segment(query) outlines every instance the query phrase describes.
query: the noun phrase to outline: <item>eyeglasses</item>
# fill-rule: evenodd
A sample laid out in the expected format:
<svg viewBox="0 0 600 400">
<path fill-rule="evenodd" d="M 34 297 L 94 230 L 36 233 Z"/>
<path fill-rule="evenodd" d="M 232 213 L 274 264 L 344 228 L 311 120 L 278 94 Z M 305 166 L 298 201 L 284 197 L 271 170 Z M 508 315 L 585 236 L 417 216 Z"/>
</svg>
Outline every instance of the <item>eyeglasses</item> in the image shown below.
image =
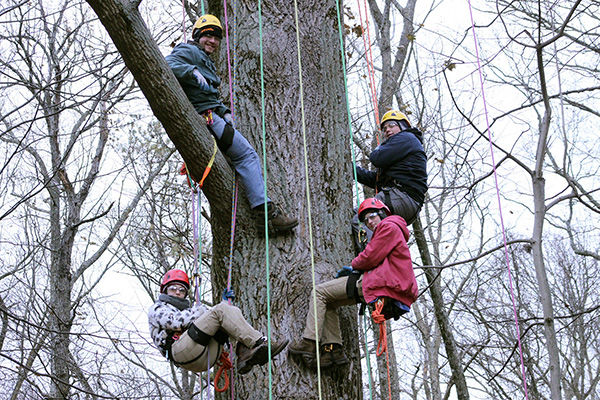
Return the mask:
<svg viewBox="0 0 600 400">
<path fill-rule="evenodd" d="M 380 216 L 378 212 L 371 212 L 373 213 L 366 214 L 364 217 L 364 221 L 370 220 L 376 217 L 380 217 Z"/>
<path fill-rule="evenodd" d="M 386 121 L 382 126 L 382 130 L 384 130 L 388 128 L 391 128 L 395 126 L 399 126 L 399 125 L 397 121 Z"/>
<path fill-rule="evenodd" d="M 167 287 L 167 291 L 175 292 L 180 293 L 186 294 L 187 293 L 187 289 L 184 287 L 177 285 L 172 285 Z"/>
</svg>

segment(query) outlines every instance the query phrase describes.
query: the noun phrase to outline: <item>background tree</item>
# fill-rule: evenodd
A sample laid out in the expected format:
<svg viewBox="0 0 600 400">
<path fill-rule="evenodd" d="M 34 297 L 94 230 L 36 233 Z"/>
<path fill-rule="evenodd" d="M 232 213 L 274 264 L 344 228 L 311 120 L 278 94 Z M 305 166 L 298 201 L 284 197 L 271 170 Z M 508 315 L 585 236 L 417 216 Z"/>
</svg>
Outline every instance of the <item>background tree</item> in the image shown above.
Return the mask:
<svg viewBox="0 0 600 400">
<path fill-rule="evenodd" d="M 598 91 L 587 64 L 596 58 L 596 54 L 586 52 L 587 48 L 577 41 L 570 41 L 566 32 L 577 32 L 591 10 L 598 6 L 588 2 L 577 1 L 558 7 L 546 2 L 525 5 L 506 2 L 491 2 L 490 21 L 495 21 L 486 28 L 497 35 L 494 54 L 489 46 L 481 45 L 485 70 L 494 75 L 486 80 L 497 84 L 485 95 L 496 100 L 487 109 L 499 109 L 492 117 L 492 132 L 503 132 L 494 141 L 495 151 L 502 156 L 497 166 L 500 178 L 508 185 L 501 185 L 509 207 L 521 215 L 531 216 L 530 230 L 515 222 L 514 230 L 530 237 L 531 244 L 529 248 L 536 274 L 536 283 L 524 298 L 531 296 L 541 304 L 541 316 L 546 354 L 533 356 L 537 363 L 542 363 L 545 372 L 528 369 L 532 392 L 555 399 L 562 399 L 561 380 L 560 339 L 557 334 L 555 309 L 557 302 L 551 282 L 556 282 L 554 266 L 549 266 L 544 251 L 544 235 L 549 223 L 564 230 L 568 227 L 557 221 L 563 221 L 568 199 L 579 203 L 580 217 L 597 219 L 597 210 L 592 204 L 597 185 L 594 179 L 586 179 L 595 166 L 579 163 L 584 157 L 578 150 L 578 136 L 572 134 L 588 120 L 595 117 L 593 112 L 588 116 L 575 111 L 581 95 Z M 546 370 L 551 378 L 536 385 L 539 374 L 546 375 Z M 464 106 L 471 100 L 464 96 L 458 102 Z M 567 72 L 576 74 L 580 79 L 569 79 Z M 560 119 L 551 118 L 560 109 Z M 586 109 L 592 109 L 596 105 L 592 101 Z M 581 122 L 571 117 L 577 112 Z M 484 137 L 484 129 L 475 128 Z M 483 28 L 477 28 L 480 38 Z M 485 125 L 484 120 L 478 119 L 480 124 Z M 572 224 L 569 230 L 574 235 Z M 493 57 L 494 63 L 487 63 Z"/>
<path fill-rule="evenodd" d="M 95 384 L 85 370 L 85 329 L 81 316 L 87 312 L 89 295 L 112 264 L 108 259 L 103 269 L 90 270 L 110 246 L 116 234 L 168 157 L 155 159 L 153 170 L 129 196 L 116 195 L 104 186 L 104 180 L 119 180 L 119 173 L 103 162 L 110 151 L 111 116 L 131 94 L 133 86 L 120 62 L 92 32 L 93 27 L 88 23 L 90 11 L 82 3 L 66 1 L 51 6 L 40 1 L 14 4 L 6 11 L 7 20 L 2 25 L 3 54 L 1 60 L 3 74 L 1 120 L 5 129 L 0 137 L 5 149 L 2 162 L 3 224 L 12 228 L 2 231 L 2 241 L 15 244 L 3 262 L 3 285 L 12 289 L 4 294 L 4 330 L 14 344 L 5 350 L 6 368 L 17 371 L 12 380 L 12 398 L 35 397 L 69 398 L 72 388 L 92 396 Z M 113 223 L 101 226 L 108 213 L 115 217 Z M 43 376 L 44 380 L 32 379 L 33 373 Z"/>
</svg>

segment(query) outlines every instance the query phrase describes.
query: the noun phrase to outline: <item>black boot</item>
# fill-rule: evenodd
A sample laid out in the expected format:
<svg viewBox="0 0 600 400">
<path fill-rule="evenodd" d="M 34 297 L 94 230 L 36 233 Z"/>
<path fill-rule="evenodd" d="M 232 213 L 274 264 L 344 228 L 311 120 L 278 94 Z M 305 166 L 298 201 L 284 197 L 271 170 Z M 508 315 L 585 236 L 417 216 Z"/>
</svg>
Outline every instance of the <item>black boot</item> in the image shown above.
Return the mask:
<svg viewBox="0 0 600 400">
<path fill-rule="evenodd" d="M 274 236 L 290 231 L 298 225 L 297 219 L 284 215 L 280 207 L 272 202 L 268 203 L 268 224 L 269 234 Z M 264 234 L 265 223 L 264 212 L 264 204 L 263 204 L 254 208 L 257 219 L 257 227 L 260 233 Z"/>
<path fill-rule="evenodd" d="M 316 355 L 316 342 L 313 340 L 302 338 L 301 340 L 290 345 L 288 352 L 295 355 L 305 355 L 315 357 Z"/>
<path fill-rule="evenodd" d="M 241 375 L 248 373 L 254 365 L 265 365 L 268 361 L 268 344 L 266 338 L 262 337 L 254 344 L 252 348 L 249 348 L 239 341 L 236 348 L 237 367 L 238 371 Z M 287 338 L 282 340 L 271 340 L 271 358 L 275 357 L 278 354 L 285 348 L 288 343 Z"/>
<path fill-rule="evenodd" d="M 350 363 L 344 352 L 343 347 L 339 344 L 333 343 L 323 345 L 320 354 L 320 364 L 322 368 L 327 368 L 333 365 L 340 366 Z"/>
</svg>

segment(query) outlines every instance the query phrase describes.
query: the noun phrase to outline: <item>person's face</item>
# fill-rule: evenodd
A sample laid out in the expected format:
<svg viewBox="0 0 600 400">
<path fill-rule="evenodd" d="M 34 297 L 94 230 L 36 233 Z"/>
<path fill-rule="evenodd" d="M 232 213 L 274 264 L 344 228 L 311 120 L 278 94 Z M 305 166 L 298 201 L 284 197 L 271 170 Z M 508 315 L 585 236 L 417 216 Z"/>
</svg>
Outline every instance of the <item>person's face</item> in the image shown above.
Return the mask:
<svg viewBox="0 0 600 400">
<path fill-rule="evenodd" d="M 376 226 L 381 222 L 381 218 L 378 212 L 368 212 L 364 217 L 364 222 L 367 227 L 372 231 L 374 231 Z"/>
<path fill-rule="evenodd" d="M 181 298 L 185 298 L 187 294 L 187 289 L 182 285 L 177 283 L 173 283 L 168 285 L 166 289 L 166 293 L 171 296 Z"/>
<path fill-rule="evenodd" d="M 210 55 L 211 54 L 218 49 L 218 48 L 220 44 L 221 40 L 219 37 L 211 35 L 203 35 L 199 40 L 198 42 L 200 46 L 206 53 Z"/>
<path fill-rule="evenodd" d="M 398 121 L 387 121 L 383 124 L 382 129 L 383 133 L 386 140 L 393 136 L 401 131 Z"/>
</svg>

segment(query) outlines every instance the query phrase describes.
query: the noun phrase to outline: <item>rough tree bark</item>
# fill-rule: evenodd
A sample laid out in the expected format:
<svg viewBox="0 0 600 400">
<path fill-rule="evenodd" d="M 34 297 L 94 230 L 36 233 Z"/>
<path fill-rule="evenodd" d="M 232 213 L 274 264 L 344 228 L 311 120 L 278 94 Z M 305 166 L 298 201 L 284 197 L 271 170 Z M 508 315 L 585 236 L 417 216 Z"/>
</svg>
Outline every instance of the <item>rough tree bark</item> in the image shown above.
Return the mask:
<svg viewBox="0 0 600 400">
<path fill-rule="evenodd" d="M 330 1 L 299 1 L 299 15 L 306 115 L 307 153 L 309 176 L 305 177 L 295 28 L 293 10 L 286 1 L 267 1 L 262 5 L 264 62 L 267 166 L 269 196 L 279 202 L 288 213 L 299 217 L 300 224 L 293 235 L 269 240 L 271 327 L 275 336 L 298 338 L 303 327 L 311 288 L 311 258 L 308 214 L 312 213 L 312 239 L 316 261 L 323 261 L 327 268 L 317 270 L 316 282 L 331 278 L 336 269 L 352 259 L 349 222 L 352 204 L 350 151 L 346 132 L 344 87 L 337 33 L 336 3 Z M 203 121 L 190 105 L 151 37 L 134 3 L 117 0 L 88 0 L 110 35 L 153 110 L 194 175 L 200 176 L 212 149 L 212 141 Z M 254 326 L 267 332 L 267 300 L 265 239 L 256 231 L 247 202 L 240 194 L 233 265 L 233 285 L 238 296 L 237 303 Z M 261 155 L 262 119 L 257 4 L 251 0 L 238 3 L 238 42 L 239 103 L 235 105 L 238 126 Z M 220 154 L 203 189 L 211 206 L 213 238 L 213 277 L 216 288 L 223 288 L 229 243 L 231 189 L 233 174 Z M 362 389 L 355 317 L 343 319 L 344 339 L 352 362 L 349 368 L 322 373 L 322 399 L 361 399 Z M 287 359 L 284 353 L 273 362 L 273 396 L 279 399 L 312 399 L 318 396 L 316 375 Z M 236 397 L 250 399 L 268 398 L 267 368 L 255 368 L 250 374 L 236 378 Z M 311 206 L 309 210 L 305 186 L 306 178 L 309 182 Z"/>
</svg>

